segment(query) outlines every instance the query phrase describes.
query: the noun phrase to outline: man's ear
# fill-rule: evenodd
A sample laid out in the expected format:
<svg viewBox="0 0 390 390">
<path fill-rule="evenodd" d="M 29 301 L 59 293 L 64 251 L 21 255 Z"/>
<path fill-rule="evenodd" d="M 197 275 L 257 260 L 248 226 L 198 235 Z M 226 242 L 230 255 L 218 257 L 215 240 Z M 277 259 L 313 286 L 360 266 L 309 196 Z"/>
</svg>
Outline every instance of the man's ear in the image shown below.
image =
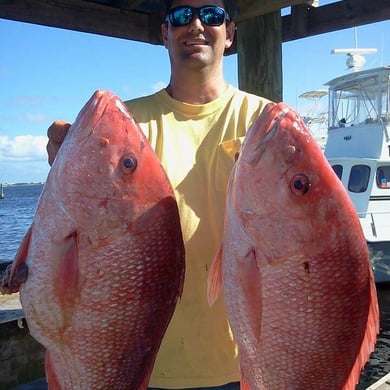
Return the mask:
<svg viewBox="0 0 390 390">
<path fill-rule="evenodd" d="M 163 43 L 166 48 L 167 48 L 168 44 L 168 23 L 166 22 L 161 24 L 161 31 Z"/>
<path fill-rule="evenodd" d="M 226 36 L 225 49 L 226 49 L 230 48 L 233 43 L 234 37 L 235 32 L 236 28 L 234 21 L 230 21 L 232 22 L 227 22 L 226 27 Z"/>
</svg>

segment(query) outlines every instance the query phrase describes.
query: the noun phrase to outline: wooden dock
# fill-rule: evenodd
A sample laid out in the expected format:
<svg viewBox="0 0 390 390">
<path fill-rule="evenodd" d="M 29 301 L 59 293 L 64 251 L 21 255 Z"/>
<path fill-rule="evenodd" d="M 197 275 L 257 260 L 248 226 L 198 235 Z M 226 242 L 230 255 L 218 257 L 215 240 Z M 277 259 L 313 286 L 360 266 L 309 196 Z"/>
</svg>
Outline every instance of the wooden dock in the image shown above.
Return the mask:
<svg viewBox="0 0 390 390">
<path fill-rule="evenodd" d="M 23 311 L 19 299 L 19 293 L 15 294 L 9 295 L 0 295 L 0 324 L 12 321 L 22 321 L 24 317 Z"/>
<path fill-rule="evenodd" d="M 378 381 L 367 388 L 366 390 L 390 390 L 390 373 L 389 373 L 383 377 Z"/>
<path fill-rule="evenodd" d="M 18 386 L 35 380 L 44 377 L 44 363 L 45 349 L 30 335 L 19 300 L 19 293 L 5 296 L 0 295 L 0 389 L 14 389 Z"/>
</svg>

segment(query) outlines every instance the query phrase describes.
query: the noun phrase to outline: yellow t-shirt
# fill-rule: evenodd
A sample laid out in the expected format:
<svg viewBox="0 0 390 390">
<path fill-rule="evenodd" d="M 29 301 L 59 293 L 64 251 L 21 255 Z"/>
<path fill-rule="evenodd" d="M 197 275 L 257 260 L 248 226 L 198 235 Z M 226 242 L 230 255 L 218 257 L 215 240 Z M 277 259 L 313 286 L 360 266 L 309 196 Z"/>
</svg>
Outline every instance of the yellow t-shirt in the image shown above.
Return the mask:
<svg viewBox="0 0 390 390">
<path fill-rule="evenodd" d="M 212 102 L 202 105 L 192 105 L 175 100 L 162 90 L 153 95 L 136 99 L 126 102 L 160 159 L 174 188 L 180 214 L 186 253 L 186 270 L 183 293 L 159 350 L 149 386 L 174 389 L 182 388 L 216 386 L 239 380 L 237 351 L 227 322 L 222 295 L 211 309 L 207 301 L 206 285 L 210 265 L 221 244 L 223 227 L 226 188 L 229 174 L 235 159 L 235 154 L 239 152 L 242 139 L 250 125 L 269 101 L 263 98 L 243 92 L 229 85 L 221 96 Z"/>
</svg>

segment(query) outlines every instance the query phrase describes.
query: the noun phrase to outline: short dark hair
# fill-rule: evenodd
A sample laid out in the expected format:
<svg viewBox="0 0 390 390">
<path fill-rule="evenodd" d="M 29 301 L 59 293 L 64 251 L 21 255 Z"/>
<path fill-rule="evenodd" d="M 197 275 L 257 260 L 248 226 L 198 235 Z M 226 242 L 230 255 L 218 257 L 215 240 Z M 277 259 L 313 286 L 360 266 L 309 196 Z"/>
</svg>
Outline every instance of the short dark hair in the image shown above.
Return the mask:
<svg viewBox="0 0 390 390">
<path fill-rule="evenodd" d="M 236 4 L 236 0 L 222 0 L 224 5 L 224 8 L 229 15 L 232 21 L 234 19 L 236 15 L 236 10 L 237 6 Z M 162 16 L 163 20 L 164 20 L 168 12 L 171 8 L 172 4 L 174 0 L 162 0 L 161 2 Z"/>
</svg>

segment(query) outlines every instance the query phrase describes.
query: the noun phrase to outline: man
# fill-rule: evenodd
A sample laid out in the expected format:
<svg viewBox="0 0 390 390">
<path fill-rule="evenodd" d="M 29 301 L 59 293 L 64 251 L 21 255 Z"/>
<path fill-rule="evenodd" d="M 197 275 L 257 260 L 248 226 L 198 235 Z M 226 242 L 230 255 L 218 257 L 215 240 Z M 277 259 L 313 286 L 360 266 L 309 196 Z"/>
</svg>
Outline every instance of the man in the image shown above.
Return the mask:
<svg viewBox="0 0 390 390">
<path fill-rule="evenodd" d="M 153 95 L 133 100 L 126 103 L 154 148 L 162 163 L 174 188 L 180 212 L 186 255 L 186 271 L 183 295 L 177 307 L 158 354 L 150 383 L 151 388 L 174 389 L 194 388 L 234 390 L 239 389 L 239 371 L 236 347 L 227 321 L 222 296 L 211 309 L 207 304 L 206 287 L 208 271 L 222 240 L 226 187 L 230 171 L 247 130 L 269 101 L 240 91 L 227 84 L 223 75 L 223 53 L 232 45 L 235 29 L 230 2 L 221 0 L 174 0 L 166 2 L 165 18 L 161 28 L 164 45 L 168 50 L 171 66 L 171 78 L 167 87 Z M 48 148 L 50 164 L 69 126 L 65 123 L 55 122 L 48 131 L 49 141 Z"/>
</svg>

